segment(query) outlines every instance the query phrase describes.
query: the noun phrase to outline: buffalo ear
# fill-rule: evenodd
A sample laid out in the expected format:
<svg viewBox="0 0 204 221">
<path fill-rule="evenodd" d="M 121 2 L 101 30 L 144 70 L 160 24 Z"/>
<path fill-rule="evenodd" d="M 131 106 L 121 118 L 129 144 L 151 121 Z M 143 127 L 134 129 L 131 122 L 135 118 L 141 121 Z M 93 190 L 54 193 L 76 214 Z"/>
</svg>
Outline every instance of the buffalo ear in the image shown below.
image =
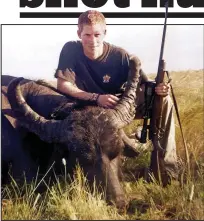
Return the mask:
<svg viewBox="0 0 204 221">
<path fill-rule="evenodd" d="M 123 155 L 127 157 L 134 158 L 132 157 L 136 157 L 141 153 L 133 147 L 127 144 L 126 143 L 123 151 Z"/>
</svg>

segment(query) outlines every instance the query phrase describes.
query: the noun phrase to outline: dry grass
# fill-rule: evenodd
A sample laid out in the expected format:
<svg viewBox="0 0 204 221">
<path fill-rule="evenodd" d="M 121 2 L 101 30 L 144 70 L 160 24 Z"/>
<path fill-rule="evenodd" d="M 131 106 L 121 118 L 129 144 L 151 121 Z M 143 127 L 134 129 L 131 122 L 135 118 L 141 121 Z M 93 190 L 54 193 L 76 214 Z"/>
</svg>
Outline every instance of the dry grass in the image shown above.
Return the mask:
<svg viewBox="0 0 204 221">
<path fill-rule="evenodd" d="M 131 199 L 129 209 L 122 214 L 119 214 L 115 207 L 106 204 L 103 194 L 99 193 L 94 185 L 93 187 L 94 191 L 90 191 L 82 172 L 77 167 L 75 179 L 70 184 L 56 180 L 56 185 L 49 188 L 43 196 L 34 194 L 30 196 L 35 185 L 20 187 L 14 184 L 2 190 L 2 197 L 7 199 L 2 202 L 2 219 L 7 220 L 17 219 L 36 220 L 40 219 L 71 220 L 75 219 L 92 220 L 99 219 L 124 220 L 128 219 L 153 220 L 157 219 L 172 220 L 182 219 L 187 220 L 202 220 L 204 217 L 204 179 L 204 136 L 204 116 L 203 103 L 204 99 L 203 82 L 203 70 L 194 71 L 190 71 L 176 72 L 171 73 L 172 82 L 178 105 L 183 129 L 189 152 L 191 165 L 191 175 L 186 178 L 188 181 L 181 186 L 175 182 L 165 188 L 161 187 L 156 181 L 152 183 L 147 183 L 141 178 L 136 179 L 135 176 L 125 180 L 123 184 L 128 197 Z M 125 170 L 132 171 L 143 168 L 148 166 L 149 160 L 149 152 L 144 152 L 139 158 L 130 160 L 129 163 L 124 163 Z M 179 156 L 185 161 L 185 152 L 178 123 L 176 121 L 176 137 L 178 152 Z M 127 127 L 127 133 L 130 135 L 138 123 L 135 121 Z M 24 197 L 19 198 L 22 192 L 23 188 L 25 192 Z"/>
</svg>

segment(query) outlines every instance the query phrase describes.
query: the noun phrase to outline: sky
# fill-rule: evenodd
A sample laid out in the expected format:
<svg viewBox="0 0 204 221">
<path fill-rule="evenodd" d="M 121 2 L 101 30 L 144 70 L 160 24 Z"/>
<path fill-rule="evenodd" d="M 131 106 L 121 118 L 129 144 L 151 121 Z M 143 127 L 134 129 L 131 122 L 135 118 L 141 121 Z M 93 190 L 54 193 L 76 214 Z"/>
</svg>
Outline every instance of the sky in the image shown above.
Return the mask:
<svg viewBox="0 0 204 221">
<path fill-rule="evenodd" d="M 44 79 L 53 80 L 55 70 L 58 64 L 60 51 L 66 42 L 72 40 L 79 40 L 77 34 L 77 25 L 2 25 L 2 74 L 6 74 L 14 76 L 19 76 L 34 79 Z M 107 34 L 105 41 L 125 49 L 130 53 L 137 55 L 140 59 L 142 63 L 142 68 L 146 74 L 155 73 L 157 72 L 163 29 L 163 25 L 107 25 Z M 166 67 L 168 71 L 195 70 L 203 69 L 204 55 L 204 25 L 167 25 L 166 40 L 164 50 L 164 58 L 166 61 Z"/>
</svg>

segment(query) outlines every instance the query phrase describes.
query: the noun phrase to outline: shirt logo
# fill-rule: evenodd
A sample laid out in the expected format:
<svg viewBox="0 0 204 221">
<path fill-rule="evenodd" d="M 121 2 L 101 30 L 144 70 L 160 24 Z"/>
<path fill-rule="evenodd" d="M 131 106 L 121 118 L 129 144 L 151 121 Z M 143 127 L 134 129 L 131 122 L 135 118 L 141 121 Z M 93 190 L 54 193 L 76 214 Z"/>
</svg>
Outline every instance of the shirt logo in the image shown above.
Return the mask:
<svg viewBox="0 0 204 221">
<path fill-rule="evenodd" d="M 109 83 L 111 77 L 110 76 L 106 74 L 106 75 L 103 76 L 103 83 Z"/>
</svg>

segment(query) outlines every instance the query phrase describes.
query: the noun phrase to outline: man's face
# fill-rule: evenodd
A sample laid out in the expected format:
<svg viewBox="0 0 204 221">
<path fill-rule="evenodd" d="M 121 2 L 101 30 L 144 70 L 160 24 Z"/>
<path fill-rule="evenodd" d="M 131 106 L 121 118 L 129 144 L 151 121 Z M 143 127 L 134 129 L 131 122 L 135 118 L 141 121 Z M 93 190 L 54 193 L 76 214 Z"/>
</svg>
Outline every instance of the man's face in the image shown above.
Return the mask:
<svg viewBox="0 0 204 221">
<path fill-rule="evenodd" d="M 103 41 L 106 34 L 106 31 L 104 25 L 100 24 L 95 24 L 93 25 L 83 25 L 83 28 L 81 32 L 79 31 L 78 30 L 78 35 L 82 42 L 84 53 L 90 57 L 96 57 L 93 55 L 96 55 L 101 52 L 102 49 L 103 51 Z"/>
</svg>

